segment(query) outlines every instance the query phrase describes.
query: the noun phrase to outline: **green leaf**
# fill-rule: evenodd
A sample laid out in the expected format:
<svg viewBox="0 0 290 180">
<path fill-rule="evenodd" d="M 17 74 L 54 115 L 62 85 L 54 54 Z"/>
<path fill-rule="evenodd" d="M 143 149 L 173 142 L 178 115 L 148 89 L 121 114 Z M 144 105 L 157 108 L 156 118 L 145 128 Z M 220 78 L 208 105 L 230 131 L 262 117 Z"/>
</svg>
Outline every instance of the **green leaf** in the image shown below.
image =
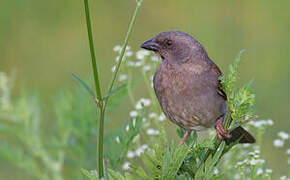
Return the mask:
<svg viewBox="0 0 290 180">
<path fill-rule="evenodd" d="M 189 152 L 190 148 L 191 147 L 184 144 L 185 145 L 176 145 L 172 142 L 170 146 L 166 148 L 163 159 L 162 164 L 162 174 L 161 179 L 167 180 L 168 179 L 174 179 L 177 175 L 177 173 L 185 158 Z"/>
<path fill-rule="evenodd" d="M 106 152 L 106 157 L 108 157 L 110 161 L 111 167 L 116 168 L 120 166 L 124 161 L 128 152 L 129 148 L 132 147 L 132 142 L 135 137 L 139 134 L 142 129 L 142 121 L 145 115 L 145 110 L 139 112 L 138 116 L 135 118 L 130 118 L 130 119 L 127 126 L 128 126 L 128 131 L 123 128 L 119 128 L 117 129 L 121 129 L 117 134 L 119 138 L 120 142 L 121 143 L 116 143 L 115 136 L 111 136 L 115 138 L 110 139 L 110 147 L 113 149 L 117 149 L 114 151 L 110 151 Z"/>
<path fill-rule="evenodd" d="M 104 96 L 102 100 L 106 100 L 104 99 L 108 98 L 119 91 L 128 86 L 127 85 L 126 83 L 123 84 L 115 88 L 107 94 Z"/>
<path fill-rule="evenodd" d="M 93 90 L 78 76 L 74 73 L 72 73 L 72 77 L 77 81 L 78 81 L 83 88 L 95 99 L 96 97 Z"/>
<path fill-rule="evenodd" d="M 111 169 L 108 169 L 108 173 L 110 178 L 108 179 L 113 180 L 126 180 L 126 178 L 120 174 L 120 173 L 115 171 Z"/>
<path fill-rule="evenodd" d="M 145 180 L 149 180 L 149 177 L 148 176 L 142 167 L 138 167 L 130 165 L 132 166 L 130 166 L 133 170 L 133 174 L 135 174 L 139 177 L 141 178 L 139 179 Z M 127 176 L 126 174 L 126 177 L 128 180 Z"/>
<path fill-rule="evenodd" d="M 124 86 L 124 88 L 120 88 L 118 91 L 113 94 L 109 95 L 111 96 L 106 98 L 109 98 L 107 107 L 107 111 L 111 111 L 116 108 L 121 104 L 124 102 L 125 101 L 123 101 L 127 94 L 128 94 L 128 90 L 127 86 Z"/>
<path fill-rule="evenodd" d="M 92 171 L 89 171 L 85 169 L 81 168 L 81 172 L 84 176 L 90 180 L 97 180 L 97 174 Z"/>
</svg>

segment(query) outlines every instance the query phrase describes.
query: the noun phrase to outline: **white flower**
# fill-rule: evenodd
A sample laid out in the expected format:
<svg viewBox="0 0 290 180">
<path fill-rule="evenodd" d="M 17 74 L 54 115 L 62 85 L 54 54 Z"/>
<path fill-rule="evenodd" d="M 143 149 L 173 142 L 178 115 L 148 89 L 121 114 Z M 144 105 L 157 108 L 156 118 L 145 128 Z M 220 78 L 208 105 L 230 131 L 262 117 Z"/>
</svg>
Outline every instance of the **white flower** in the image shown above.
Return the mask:
<svg viewBox="0 0 290 180">
<path fill-rule="evenodd" d="M 128 44 L 126 47 L 126 50 L 130 50 L 131 48 Z"/>
<path fill-rule="evenodd" d="M 268 125 L 270 125 L 270 126 L 274 124 L 273 120 L 269 119 L 268 121 L 267 119 Z"/>
<path fill-rule="evenodd" d="M 267 169 L 265 170 L 267 174 L 268 172 L 269 174 L 273 172 L 273 170 L 271 169 Z"/>
<path fill-rule="evenodd" d="M 136 154 L 132 151 L 128 151 L 127 156 L 127 158 L 133 158 L 135 155 Z"/>
<path fill-rule="evenodd" d="M 266 161 L 263 159 L 251 159 L 250 161 L 249 159 L 249 164 L 254 165 L 258 164 L 262 164 Z"/>
<path fill-rule="evenodd" d="M 280 139 L 276 139 L 273 141 L 273 145 L 278 148 L 281 147 L 285 146 L 284 145 L 284 141 L 283 141 Z"/>
<path fill-rule="evenodd" d="M 120 74 L 118 79 L 119 81 L 123 81 L 127 79 L 128 76 L 125 74 Z"/>
<path fill-rule="evenodd" d="M 138 108 L 138 110 L 143 108 L 141 103 L 137 103 L 135 107 L 137 110 Z"/>
<path fill-rule="evenodd" d="M 289 134 L 283 131 L 282 131 L 278 133 L 278 136 L 284 140 L 289 139 Z"/>
<path fill-rule="evenodd" d="M 263 169 L 261 168 L 260 167 L 257 171 L 257 175 L 261 175 L 263 173 Z"/>
<path fill-rule="evenodd" d="M 246 148 L 250 146 L 250 144 L 243 144 L 242 146 Z"/>
<path fill-rule="evenodd" d="M 120 139 L 118 135 L 115 140 L 116 140 L 117 143 L 120 143 Z"/>
<path fill-rule="evenodd" d="M 151 61 L 155 62 L 159 60 L 160 59 L 156 56 L 152 56 L 151 59 Z"/>
<path fill-rule="evenodd" d="M 158 118 L 159 121 L 164 121 L 165 119 L 165 115 L 162 113 Z"/>
<path fill-rule="evenodd" d="M 120 57 L 121 56 L 116 56 L 115 58 L 115 62 L 118 62 Z"/>
<path fill-rule="evenodd" d="M 144 57 L 149 55 L 151 53 L 148 51 L 144 50 L 140 50 L 136 52 L 136 58 L 140 60 L 144 59 Z"/>
<path fill-rule="evenodd" d="M 113 71 L 111 72 L 115 72 L 116 68 L 116 66 L 114 65 L 111 70 Z"/>
<path fill-rule="evenodd" d="M 137 67 L 141 66 L 142 64 L 143 63 L 139 61 L 135 63 L 134 66 Z"/>
<path fill-rule="evenodd" d="M 244 164 L 244 162 L 242 161 L 238 161 L 240 162 L 237 162 L 236 166 L 240 166 Z"/>
<path fill-rule="evenodd" d="M 143 68 L 144 71 L 148 71 L 151 70 L 151 66 L 149 65 L 145 65 Z"/>
<path fill-rule="evenodd" d="M 148 122 L 144 124 L 144 127 L 149 127 L 150 126 L 150 122 Z"/>
<path fill-rule="evenodd" d="M 253 148 L 255 150 L 259 150 L 259 146 L 258 145 L 254 145 Z"/>
<path fill-rule="evenodd" d="M 253 156 L 256 154 L 253 152 L 249 152 L 248 155 Z"/>
<path fill-rule="evenodd" d="M 159 130 L 157 130 L 150 128 L 151 129 L 147 129 L 146 133 L 149 135 L 159 135 L 160 134 Z"/>
<path fill-rule="evenodd" d="M 116 45 L 113 49 L 113 51 L 115 51 L 116 52 L 121 50 L 121 46 L 120 45 Z"/>
<path fill-rule="evenodd" d="M 137 117 L 138 113 L 138 112 L 134 110 L 135 111 L 130 111 L 130 117 Z"/>
<path fill-rule="evenodd" d="M 132 51 L 127 51 L 125 54 L 125 56 L 130 57 L 134 54 L 133 53 Z"/>
<path fill-rule="evenodd" d="M 151 100 L 149 99 L 141 98 L 137 103 L 135 107 L 137 109 L 142 109 L 143 108 L 142 105 L 147 106 L 149 106 L 151 104 Z"/>
<path fill-rule="evenodd" d="M 136 58 L 140 60 L 144 59 L 145 56 L 142 54 L 138 54 L 137 52 L 136 57 Z"/>
<path fill-rule="evenodd" d="M 139 156 L 143 153 L 144 153 L 144 152 L 148 147 L 148 145 L 146 144 L 144 144 L 140 146 L 135 152 L 136 155 Z"/>
<path fill-rule="evenodd" d="M 122 169 L 125 170 L 129 170 L 130 169 L 129 165 L 130 167 L 130 162 L 126 162 L 122 165 Z"/>
<path fill-rule="evenodd" d="M 270 120 L 266 120 L 252 121 L 251 121 L 247 123 L 257 128 L 259 128 L 265 126 L 269 126 L 273 125 L 273 120 L 272 120 L 268 119 Z"/>
<path fill-rule="evenodd" d="M 285 153 L 290 155 L 290 149 L 287 149 L 286 151 L 287 152 Z"/>
<path fill-rule="evenodd" d="M 135 63 L 131 61 L 127 61 L 127 66 L 131 66 L 131 67 L 135 66 Z"/>
<path fill-rule="evenodd" d="M 149 118 L 153 118 L 157 116 L 156 113 L 153 112 L 149 114 Z"/>
<path fill-rule="evenodd" d="M 235 174 L 234 177 L 235 180 L 240 180 L 240 174 Z"/>
<path fill-rule="evenodd" d="M 218 174 L 219 172 L 220 171 L 216 168 L 214 168 L 213 172 L 214 174 Z"/>
<path fill-rule="evenodd" d="M 139 156 L 145 151 L 141 148 L 138 148 L 135 152 L 136 155 Z"/>
<path fill-rule="evenodd" d="M 129 127 L 130 128 L 128 124 L 126 127 L 126 131 L 129 131 Z"/>
<path fill-rule="evenodd" d="M 288 178 L 284 175 L 280 177 L 280 180 L 286 180 Z"/>
<path fill-rule="evenodd" d="M 142 146 L 141 144 L 141 148 L 145 150 L 146 148 L 147 150 L 148 146 L 147 144 L 143 144 Z"/>
</svg>

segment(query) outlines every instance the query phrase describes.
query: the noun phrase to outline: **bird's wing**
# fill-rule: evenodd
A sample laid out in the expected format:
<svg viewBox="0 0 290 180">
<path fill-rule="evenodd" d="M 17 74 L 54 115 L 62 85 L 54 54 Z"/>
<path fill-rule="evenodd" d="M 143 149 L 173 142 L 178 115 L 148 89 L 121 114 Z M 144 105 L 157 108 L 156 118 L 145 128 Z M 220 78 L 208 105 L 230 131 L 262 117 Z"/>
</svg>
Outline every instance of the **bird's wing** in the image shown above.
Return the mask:
<svg viewBox="0 0 290 180">
<path fill-rule="evenodd" d="M 219 81 L 221 80 L 218 80 L 217 89 L 217 93 L 222 96 L 225 100 L 227 100 L 227 96 L 225 92 L 223 91 L 221 82 Z M 217 77 L 219 77 L 223 74 L 222 73 L 221 71 L 215 63 L 212 63 L 211 68 L 212 72 L 213 70 L 217 75 Z"/>
</svg>

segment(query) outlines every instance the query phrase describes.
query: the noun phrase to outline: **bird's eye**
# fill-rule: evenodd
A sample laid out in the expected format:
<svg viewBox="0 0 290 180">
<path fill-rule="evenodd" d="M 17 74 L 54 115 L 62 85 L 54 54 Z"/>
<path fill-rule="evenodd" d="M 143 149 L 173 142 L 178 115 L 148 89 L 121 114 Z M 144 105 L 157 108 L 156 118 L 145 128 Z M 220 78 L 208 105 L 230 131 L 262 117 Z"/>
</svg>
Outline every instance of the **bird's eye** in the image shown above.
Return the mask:
<svg viewBox="0 0 290 180">
<path fill-rule="evenodd" d="M 166 40 L 166 44 L 169 46 L 172 45 L 172 40 L 168 40 L 170 39 Z"/>
</svg>

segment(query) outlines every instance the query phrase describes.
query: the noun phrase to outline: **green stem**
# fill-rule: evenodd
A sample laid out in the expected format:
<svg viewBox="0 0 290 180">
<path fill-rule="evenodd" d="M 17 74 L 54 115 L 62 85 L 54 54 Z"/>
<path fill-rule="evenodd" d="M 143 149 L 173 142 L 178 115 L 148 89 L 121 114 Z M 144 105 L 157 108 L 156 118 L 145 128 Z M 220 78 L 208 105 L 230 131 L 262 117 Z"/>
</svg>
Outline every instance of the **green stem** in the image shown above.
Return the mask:
<svg viewBox="0 0 290 180">
<path fill-rule="evenodd" d="M 200 169 L 202 164 L 204 164 L 210 155 L 214 156 L 222 141 L 216 136 L 215 137 L 213 140 L 214 148 L 213 150 L 209 149 L 201 159 L 201 161 L 199 165 L 197 167 L 195 171 L 196 172 Z M 224 128 L 227 129 L 229 128 L 232 121 L 232 119 L 230 113 L 227 113 L 225 118 L 225 122 L 222 124 L 224 124 Z M 222 150 L 223 152 L 223 149 L 219 149 Z"/>
<path fill-rule="evenodd" d="M 108 101 L 109 97 L 104 100 L 104 103 L 101 101 L 102 99 L 100 84 L 98 73 L 98 71 L 95 54 L 94 49 L 93 37 L 92 32 L 90 16 L 88 0 L 84 0 L 85 11 L 86 15 L 86 19 L 88 35 L 89 40 L 91 57 L 94 76 L 95 86 L 95 90 L 97 95 L 99 112 L 100 115 L 98 123 L 98 159 L 97 163 L 99 178 L 103 178 L 104 176 L 103 153 L 103 146 L 104 126 L 104 122 L 106 106 Z M 138 0 L 137 3 L 136 8 L 129 26 L 129 28 L 123 45 L 116 69 L 111 82 L 108 90 L 108 94 L 110 94 L 113 88 L 122 61 L 125 53 L 127 44 L 135 22 L 139 8 L 140 8 L 143 1 L 144 0 Z"/>
<path fill-rule="evenodd" d="M 100 86 L 99 76 L 98 73 L 98 69 L 96 61 L 95 50 L 93 39 L 91 24 L 90 15 L 88 0 L 84 0 L 85 12 L 86 16 L 87 32 L 88 32 L 89 44 L 91 57 L 93 72 L 94 74 L 95 88 L 98 100 L 101 100 L 102 98 Z"/>
<path fill-rule="evenodd" d="M 88 34 L 90 51 L 92 64 L 94 78 L 96 95 L 99 102 L 100 103 L 97 103 L 99 110 L 98 132 L 99 133 L 98 140 L 98 155 L 97 166 L 99 175 L 99 179 L 100 178 L 104 177 L 104 173 L 103 168 L 104 170 L 103 163 L 103 144 L 104 124 L 104 113 L 103 104 L 100 100 L 102 99 L 100 84 L 99 76 L 98 73 L 98 69 L 96 61 L 95 50 L 93 39 L 91 23 L 89 7 L 88 0 L 84 0 L 84 4 L 86 17 L 87 30 Z"/>
<path fill-rule="evenodd" d="M 103 176 L 104 178 L 104 171 L 103 154 L 103 144 L 104 128 L 104 120 L 105 116 L 104 114 L 104 110 L 105 109 L 101 108 L 99 114 L 100 112 L 100 120 L 98 122 L 98 135 L 99 133 L 98 140 L 98 149 L 97 154 L 98 152 L 97 166 L 100 180 Z"/>
<path fill-rule="evenodd" d="M 134 13 L 129 26 L 124 42 L 122 48 L 118 61 L 118 63 L 116 67 L 116 69 L 110 84 L 109 87 L 108 92 L 109 94 L 112 90 L 114 86 L 114 84 L 116 80 L 120 67 L 121 64 L 125 53 L 129 38 L 131 34 L 133 27 L 135 23 L 135 22 L 139 9 L 140 8 L 143 1 L 144 0 L 138 0 L 137 3 Z M 104 109 L 105 109 L 109 98 L 107 98 L 104 103 Z"/>
</svg>

